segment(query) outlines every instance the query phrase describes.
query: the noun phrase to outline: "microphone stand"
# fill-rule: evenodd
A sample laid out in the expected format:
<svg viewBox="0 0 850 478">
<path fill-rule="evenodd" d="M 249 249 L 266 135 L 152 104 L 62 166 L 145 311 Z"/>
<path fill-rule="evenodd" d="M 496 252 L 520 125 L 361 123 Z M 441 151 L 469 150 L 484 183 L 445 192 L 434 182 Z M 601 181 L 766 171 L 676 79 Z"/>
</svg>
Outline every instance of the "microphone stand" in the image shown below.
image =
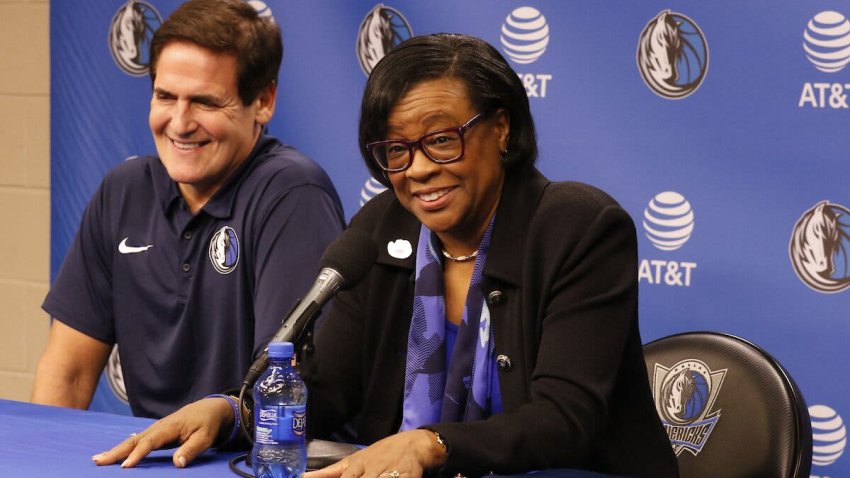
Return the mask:
<svg viewBox="0 0 850 478">
<path fill-rule="evenodd" d="M 296 363 L 302 363 L 306 355 L 312 352 L 312 325 L 315 317 L 322 307 L 314 302 L 307 306 L 303 315 L 292 328 L 292 336 L 284 338 L 292 341 L 296 352 Z M 245 394 L 250 392 L 259 376 L 268 366 L 268 357 L 267 352 L 268 346 L 253 363 L 244 377 L 238 398 L 237 405 L 240 415 L 243 407 Z M 254 440 L 247 427 L 247 420 L 240 418 L 239 423 L 242 432 L 253 445 Z M 296 346 L 301 342 L 302 336 L 307 328 L 306 341 L 301 347 Z M 298 299 L 290 314 L 299 307 L 302 299 Z M 248 409 L 248 419 L 253 418 L 253 411 Z"/>
</svg>

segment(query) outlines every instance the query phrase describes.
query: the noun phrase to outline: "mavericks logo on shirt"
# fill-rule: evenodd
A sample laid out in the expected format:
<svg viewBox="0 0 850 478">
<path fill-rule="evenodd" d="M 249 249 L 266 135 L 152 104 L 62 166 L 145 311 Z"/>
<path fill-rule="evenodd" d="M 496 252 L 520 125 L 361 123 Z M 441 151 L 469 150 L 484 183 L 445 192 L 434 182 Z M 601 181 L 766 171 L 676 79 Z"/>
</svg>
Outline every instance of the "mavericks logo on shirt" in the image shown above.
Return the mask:
<svg viewBox="0 0 850 478">
<path fill-rule="evenodd" d="M 224 226 L 215 233 L 211 239 L 209 247 L 209 258 L 214 268 L 221 274 L 228 274 L 236 268 L 239 257 L 239 242 L 235 231 L 232 227 Z"/>
</svg>

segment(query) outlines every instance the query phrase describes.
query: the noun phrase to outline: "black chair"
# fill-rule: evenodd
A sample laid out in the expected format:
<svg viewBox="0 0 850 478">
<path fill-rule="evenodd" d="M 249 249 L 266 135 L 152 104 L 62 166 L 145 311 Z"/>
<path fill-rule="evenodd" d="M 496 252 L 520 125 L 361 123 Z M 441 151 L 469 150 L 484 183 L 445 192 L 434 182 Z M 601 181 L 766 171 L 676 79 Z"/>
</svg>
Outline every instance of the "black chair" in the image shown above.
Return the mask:
<svg viewBox="0 0 850 478">
<path fill-rule="evenodd" d="M 811 466 L 812 450 L 811 424 L 805 400 L 789 374 L 770 354 L 747 340 L 727 334 L 711 332 L 691 332 L 661 338 L 645 345 L 644 354 L 657 411 L 667 431 L 677 457 L 682 478 L 720 477 L 727 478 L 808 478 Z"/>
</svg>

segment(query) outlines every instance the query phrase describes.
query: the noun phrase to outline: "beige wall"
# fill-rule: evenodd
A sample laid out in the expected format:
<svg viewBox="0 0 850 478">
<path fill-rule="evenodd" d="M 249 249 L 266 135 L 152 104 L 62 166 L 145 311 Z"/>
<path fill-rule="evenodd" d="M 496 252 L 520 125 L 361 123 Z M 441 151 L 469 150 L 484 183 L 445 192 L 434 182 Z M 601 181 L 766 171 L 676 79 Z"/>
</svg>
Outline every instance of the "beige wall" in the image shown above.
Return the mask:
<svg viewBox="0 0 850 478">
<path fill-rule="evenodd" d="M 49 185 L 49 0 L 0 0 L 0 223 L 5 231 L 0 235 L 0 352 L 0 398 L 28 401 L 37 360 L 45 344 L 48 328 L 48 318 L 39 307 L 49 285 Z"/>
</svg>

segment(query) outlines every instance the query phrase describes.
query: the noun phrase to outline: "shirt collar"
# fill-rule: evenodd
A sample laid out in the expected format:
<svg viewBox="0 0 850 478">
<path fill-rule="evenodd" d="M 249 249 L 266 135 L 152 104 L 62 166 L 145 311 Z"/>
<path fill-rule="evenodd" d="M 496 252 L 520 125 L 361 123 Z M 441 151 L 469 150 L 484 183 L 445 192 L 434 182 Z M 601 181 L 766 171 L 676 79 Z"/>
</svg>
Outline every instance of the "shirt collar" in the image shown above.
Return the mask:
<svg viewBox="0 0 850 478">
<path fill-rule="evenodd" d="M 232 213 L 233 206 L 241 179 L 249 173 L 256 165 L 255 159 L 269 151 L 278 141 L 274 138 L 265 134 L 261 134 L 248 157 L 230 176 L 210 200 L 205 204 L 201 210 L 214 217 L 221 218 L 228 218 Z M 169 210 L 184 201 L 178 187 L 177 183 L 171 179 L 158 157 L 152 167 L 153 183 L 164 214 L 168 214 Z"/>
</svg>

